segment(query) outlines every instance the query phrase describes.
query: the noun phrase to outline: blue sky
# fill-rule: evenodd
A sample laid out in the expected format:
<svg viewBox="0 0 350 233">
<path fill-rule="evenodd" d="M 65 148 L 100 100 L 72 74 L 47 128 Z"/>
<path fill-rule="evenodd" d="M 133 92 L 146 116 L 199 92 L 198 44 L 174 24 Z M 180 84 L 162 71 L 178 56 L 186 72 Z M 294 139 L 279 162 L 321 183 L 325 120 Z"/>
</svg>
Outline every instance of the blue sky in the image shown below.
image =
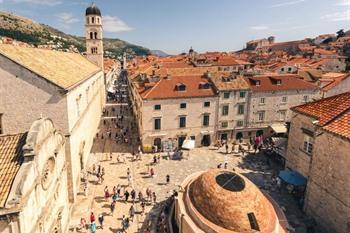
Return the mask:
<svg viewBox="0 0 350 233">
<path fill-rule="evenodd" d="M 118 38 L 153 49 L 159 49 L 169 53 L 174 54 L 187 51 L 191 45 L 196 50 L 201 52 L 208 51 L 224 51 L 241 49 L 247 40 L 275 35 L 277 41 L 282 41 L 312 37 L 324 33 L 333 33 L 342 28 L 350 30 L 350 0 L 94 0 L 101 10 L 104 17 L 104 25 L 105 37 Z M 67 33 L 78 35 L 83 35 L 84 27 L 84 17 L 85 9 L 92 1 L 72 0 L 0 0 L 0 9 L 31 18 L 37 21 L 57 28 Z"/>
</svg>

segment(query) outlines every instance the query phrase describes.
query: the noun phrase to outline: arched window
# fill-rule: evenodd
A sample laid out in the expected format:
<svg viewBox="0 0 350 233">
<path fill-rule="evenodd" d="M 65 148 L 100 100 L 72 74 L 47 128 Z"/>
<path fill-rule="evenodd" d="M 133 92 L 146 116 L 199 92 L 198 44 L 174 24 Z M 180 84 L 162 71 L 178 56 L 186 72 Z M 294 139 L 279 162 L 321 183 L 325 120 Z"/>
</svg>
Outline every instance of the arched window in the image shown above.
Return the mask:
<svg viewBox="0 0 350 233">
<path fill-rule="evenodd" d="M 95 19 L 96 18 L 92 17 L 92 23 L 95 23 Z"/>
<path fill-rule="evenodd" d="M 90 32 L 90 39 L 93 39 L 93 32 Z"/>
<path fill-rule="evenodd" d="M 97 23 L 100 23 L 100 18 L 98 16 L 97 21 Z"/>
<path fill-rule="evenodd" d="M 94 39 L 98 39 L 97 36 L 97 32 L 94 32 Z"/>
<path fill-rule="evenodd" d="M 93 54 L 97 54 L 98 50 L 97 52 L 97 47 L 92 47 L 91 50 L 92 55 Z"/>
</svg>

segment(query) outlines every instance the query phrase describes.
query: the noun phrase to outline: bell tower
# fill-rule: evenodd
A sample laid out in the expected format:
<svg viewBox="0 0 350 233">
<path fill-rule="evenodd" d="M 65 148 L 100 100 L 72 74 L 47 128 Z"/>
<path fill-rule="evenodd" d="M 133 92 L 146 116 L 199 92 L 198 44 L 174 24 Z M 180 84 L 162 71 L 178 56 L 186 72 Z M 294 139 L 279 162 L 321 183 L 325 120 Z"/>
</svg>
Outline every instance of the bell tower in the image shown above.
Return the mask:
<svg viewBox="0 0 350 233">
<path fill-rule="evenodd" d="M 93 4 L 86 9 L 85 24 L 86 48 L 87 59 L 88 59 L 103 69 L 103 60 L 104 62 L 103 53 L 103 37 L 102 18 L 101 13 L 98 7 L 93 3 L 91 3 Z"/>
</svg>

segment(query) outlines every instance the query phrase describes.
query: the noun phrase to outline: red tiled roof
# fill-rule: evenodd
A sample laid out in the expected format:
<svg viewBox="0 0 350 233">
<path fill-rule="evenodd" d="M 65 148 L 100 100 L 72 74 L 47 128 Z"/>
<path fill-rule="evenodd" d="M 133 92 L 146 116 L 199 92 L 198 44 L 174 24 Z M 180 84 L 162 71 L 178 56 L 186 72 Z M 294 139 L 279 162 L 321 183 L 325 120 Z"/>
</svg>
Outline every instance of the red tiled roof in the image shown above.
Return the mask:
<svg viewBox="0 0 350 233">
<path fill-rule="evenodd" d="M 5 204 L 12 186 L 12 184 L 23 161 L 23 154 L 22 147 L 24 146 L 26 139 L 27 134 L 20 133 L 22 134 L 0 136 L 0 208 L 5 206 Z"/>
<path fill-rule="evenodd" d="M 305 81 L 301 79 L 301 77 L 297 75 L 286 74 L 284 75 L 261 75 L 250 77 L 252 78 L 245 77 L 246 81 L 250 84 L 251 89 L 256 92 L 263 91 L 272 91 L 293 90 L 305 90 L 310 89 L 310 90 L 319 88 L 317 86 L 311 83 Z M 260 85 L 256 85 L 256 81 L 260 81 Z M 280 84 L 276 84 L 277 80 L 280 80 Z"/>
<path fill-rule="evenodd" d="M 140 89 L 140 94 L 143 99 L 158 99 L 179 98 L 202 97 L 208 97 L 215 96 L 215 93 L 212 87 L 208 89 L 200 89 L 199 87 L 201 83 L 209 83 L 207 79 L 206 79 L 201 75 L 193 75 L 191 76 L 173 76 L 169 79 L 163 78 L 148 89 Z M 185 91 L 177 91 L 175 87 L 179 84 L 183 84 L 187 87 Z"/>
<path fill-rule="evenodd" d="M 350 139 L 350 92 L 345 93 L 341 94 L 306 104 L 291 108 L 293 111 L 312 117 L 318 120 L 318 125 L 322 127 L 326 130 L 348 138 Z"/>
</svg>

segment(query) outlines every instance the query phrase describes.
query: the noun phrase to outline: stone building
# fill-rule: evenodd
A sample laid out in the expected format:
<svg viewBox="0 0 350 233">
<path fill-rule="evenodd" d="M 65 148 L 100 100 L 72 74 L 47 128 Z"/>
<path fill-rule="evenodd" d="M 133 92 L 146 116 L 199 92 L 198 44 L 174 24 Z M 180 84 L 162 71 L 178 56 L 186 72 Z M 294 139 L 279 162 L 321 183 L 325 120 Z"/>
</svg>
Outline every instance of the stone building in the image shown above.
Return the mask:
<svg viewBox="0 0 350 233">
<path fill-rule="evenodd" d="M 186 138 L 190 138 L 196 141 L 196 145 L 209 145 L 214 138 L 217 109 L 217 97 L 212 85 L 204 75 L 174 76 L 168 75 L 163 77 L 142 77 L 143 81 L 137 82 L 133 82 L 131 90 L 134 110 L 140 131 L 140 137 L 143 145 L 157 145 L 159 149 L 161 144 L 166 141 L 177 141 L 176 146 L 181 146 L 183 142 Z"/>
<path fill-rule="evenodd" d="M 83 171 L 87 163 L 94 138 L 96 134 L 103 107 L 105 103 L 104 73 L 100 68 L 79 54 L 32 48 L 26 48 L 2 44 L 0 48 L 0 73 L 1 77 L 0 94 L 0 113 L 2 134 L 14 134 L 26 131 L 37 118 L 48 117 L 54 121 L 56 126 L 64 134 L 66 141 L 65 150 L 67 164 L 69 193 L 70 200 L 74 201 L 79 186 L 81 171 Z"/>
<path fill-rule="evenodd" d="M 308 179 L 304 203 L 304 210 L 317 221 L 320 226 L 328 232 L 347 233 L 350 229 L 350 174 L 349 170 L 350 160 L 349 154 L 350 150 L 350 92 L 341 94 L 292 108 L 293 114 L 290 129 L 289 139 L 286 160 L 286 167 L 302 174 Z"/>
<path fill-rule="evenodd" d="M 100 9 L 94 4 L 93 4 L 86 9 L 85 25 L 86 49 L 87 49 L 86 54 L 88 59 L 103 69 L 104 64 L 104 60 L 103 56 L 104 52 L 103 47 L 103 37 L 102 18 Z"/>
<path fill-rule="evenodd" d="M 62 233 L 67 231 L 69 216 L 69 208 L 67 174 L 67 163 L 65 153 L 65 138 L 63 134 L 56 129 L 50 119 L 40 119 L 35 121 L 27 132 L 0 136 L 0 233 Z"/>
<path fill-rule="evenodd" d="M 283 212 L 270 196 L 266 193 L 260 190 L 247 178 L 239 174 L 226 170 L 213 169 L 208 171 L 195 173 L 186 178 L 181 185 L 181 191 L 175 200 L 175 220 L 180 233 L 202 233 L 206 232 L 219 233 L 252 232 L 259 232 L 280 233 L 287 232 L 288 223 Z"/>
<path fill-rule="evenodd" d="M 243 77 L 239 76 L 232 75 L 231 73 L 223 74 L 225 73 L 212 73 L 210 79 L 218 91 L 218 116 L 217 118 L 218 122 L 216 123 L 217 127 L 217 139 L 224 140 L 237 139 L 243 136 L 241 132 L 244 129 L 245 123 L 247 120 L 248 98 L 250 90 L 250 87 Z"/>
<path fill-rule="evenodd" d="M 285 122 L 289 122 L 291 119 L 291 113 L 290 108 L 298 105 L 312 101 L 316 99 L 320 98 L 320 90 L 316 85 L 300 79 L 297 75 L 289 74 L 282 75 L 278 74 L 273 74 L 269 75 L 260 75 L 248 77 L 244 77 L 250 86 L 251 91 L 249 97 L 247 123 L 246 121 L 244 137 L 255 136 L 255 133 L 260 134 L 269 134 L 269 127 L 280 125 L 280 128 L 285 127 Z"/>
</svg>

